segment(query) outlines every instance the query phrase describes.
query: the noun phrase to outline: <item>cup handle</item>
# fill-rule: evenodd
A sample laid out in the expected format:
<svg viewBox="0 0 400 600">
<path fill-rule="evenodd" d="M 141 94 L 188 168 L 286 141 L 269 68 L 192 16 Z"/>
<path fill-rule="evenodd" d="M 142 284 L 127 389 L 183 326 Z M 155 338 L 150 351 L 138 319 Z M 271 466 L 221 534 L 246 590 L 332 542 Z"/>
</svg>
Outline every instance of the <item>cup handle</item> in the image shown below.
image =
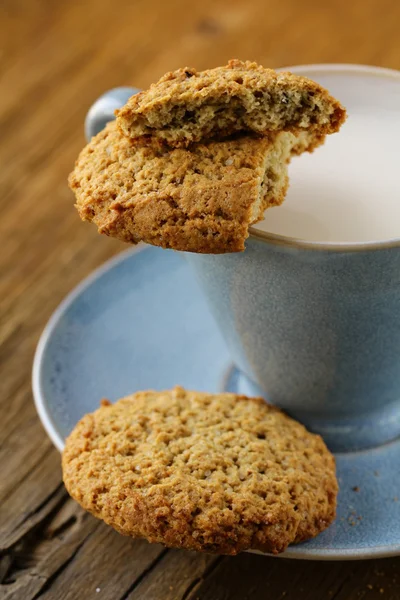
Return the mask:
<svg viewBox="0 0 400 600">
<path fill-rule="evenodd" d="M 110 90 L 98 98 L 91 107 L 88 112 L 85 121 L 85 135 L 88 142 L 90 141 L 92 137 L 101 131 L 109 121 L 115 119 L 114 111 L 124 105 L 131 96 L 141 91 L 137 88 L 125 87 L 119 87 Z"/>
</svg>

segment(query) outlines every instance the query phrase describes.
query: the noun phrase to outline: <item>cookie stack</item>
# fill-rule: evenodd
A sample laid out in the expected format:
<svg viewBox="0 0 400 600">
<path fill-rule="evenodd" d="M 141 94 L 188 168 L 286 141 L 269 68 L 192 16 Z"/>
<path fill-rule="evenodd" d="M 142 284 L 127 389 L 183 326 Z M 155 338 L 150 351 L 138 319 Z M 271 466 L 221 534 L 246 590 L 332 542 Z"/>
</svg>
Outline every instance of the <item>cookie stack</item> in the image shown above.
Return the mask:
<svg viewBox="0 0 400 600">
<path fill-rule="evenodd" d="M 287 165 L 293 155 L 312 150 L 323 142 L 326 135 L 338 131 L 345 118 L 345 109 L 317 83 L 289 73 L 277 73 L 253 63 L 233 60 L 226 66 L 200 72 L 187 68 L 168 73 L 146 91 L 132 97 L 118 113 L 116 121 L 110 123 L 82 151 L 68 181 L 76 197 L 76 206 L 82 219 L 95 222 L 100 232 L 133 244 L 142 241 L 165 248 L 202 253 L 220 253 L 242 251 L 250 226 L 263 218 L 265 210 L 282 202 L 288 186 Z"/>
</svg>

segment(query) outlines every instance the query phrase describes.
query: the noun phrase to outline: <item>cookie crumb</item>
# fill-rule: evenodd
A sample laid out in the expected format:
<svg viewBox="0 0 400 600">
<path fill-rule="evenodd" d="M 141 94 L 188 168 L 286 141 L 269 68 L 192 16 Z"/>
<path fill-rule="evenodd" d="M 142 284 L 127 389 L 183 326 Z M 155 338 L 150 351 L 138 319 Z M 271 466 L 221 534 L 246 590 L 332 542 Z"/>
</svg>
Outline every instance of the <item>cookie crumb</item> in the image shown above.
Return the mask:
<svg viewBox="0 0 400 600">
<path fill-rule="evenodd" d="M 102 407 L 106 407 L 111 405 L 112 403 L 106 398 L 104 398 L 100 400 L 100 406 Z"/>
<path fill-rule="evenodd" d="M 360 490 L 359 486 L 355 486 L 351 488 L 353 489 L 352 490 L 355 492 L 359 492 Z"/>
<path fill-rule="evenodd" d="M 362 520 L 362 516 L 357 514 L 355 510 L 352 510 L 347 518 L 347 520 L 350 526 L 352 526 L 352 527 L 358 524 L 357 522 Z"/>
</svg>

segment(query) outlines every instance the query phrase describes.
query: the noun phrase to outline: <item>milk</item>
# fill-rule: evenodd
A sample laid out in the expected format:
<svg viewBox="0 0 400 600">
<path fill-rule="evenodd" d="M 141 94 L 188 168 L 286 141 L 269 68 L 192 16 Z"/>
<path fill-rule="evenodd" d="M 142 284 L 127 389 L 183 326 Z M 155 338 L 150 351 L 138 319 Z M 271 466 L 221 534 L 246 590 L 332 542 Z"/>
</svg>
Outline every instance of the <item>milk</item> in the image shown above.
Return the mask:
<svg viewBox="0 0 400 600">
<path fill-rule="evenodd" d="M 324 145 L 312 153 L 293 158 L 289 168 L 290 185 L 284 205 L 266 210 L 264 221 L 253 226 L 264 231 L 309 241 L 330 242 L 365 242 L 389 240 L 400 237 L 400 105 L 392 101 L 398 92 L 385 97 L 384 81 L 379 81 L 380 85 L 376 92 L 377 99 L 371 102 L 371 89 L 350 89 L 348 84 L 338 97 L 348 109 L 349 116 L 339 133 L 328 136 Z M 349 96 L 346 104 L 346 91 Z"/>
</svg>

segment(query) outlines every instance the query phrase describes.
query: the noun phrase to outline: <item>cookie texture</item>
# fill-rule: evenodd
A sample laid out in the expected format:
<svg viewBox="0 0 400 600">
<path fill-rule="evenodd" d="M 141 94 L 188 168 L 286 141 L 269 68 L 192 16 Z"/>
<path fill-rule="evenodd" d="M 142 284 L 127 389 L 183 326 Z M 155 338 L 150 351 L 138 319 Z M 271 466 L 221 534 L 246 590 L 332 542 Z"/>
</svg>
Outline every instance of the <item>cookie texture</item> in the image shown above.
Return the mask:
<svg viewBox="0 0 400 600">
<path fill-rule="evenodd" d="M 109 123 L 82 151 L 69 178 L 69 184 L 76 197 L 76 207 L 82 219 L 96 223 L 99 232 L 135 244 L 141 241 L 166 248 L 204 253 L 217 253 L 243 251 L 249 225 L 263 218 L 265 209 L 279 204 L 283 201 L 288 184 L 287 167 L 291 154 L 313 149 L 320 141 L 304 133 L 297 137 L 286 131 L 262 137 L 244 136 L 226 140 L 193 145 L 187 149 L 170 149 L 160 144 L 144 144 L 132 141 L 122 134 L 115 121 Z"/>
<path fill-rule="evenodd" d="M 337 131 L 345 118 L 345 109 L 320 85 L 306 78 L 287 72 L 276 72 L 249 61 L 231 60 L 228 65 L 200 72 L 193 68 L 183 68 L 166 74 L 147 90 L 131 97 L 125 106 L 117 112 L 118 124 L 125 135 L 134 139 L 149 137 L 160 140 L 174 147 L 185 146 L 191 143 L 218 137 L 225 137 L 237 132 L 254 132 L 258 134 L 281 130 L 297 133 L 306 129 L 319 137 Z"/>
<path fill-rule="evenodd" d="M 304 427 L 262 400 L 229 394 L 216 395 L 188 391 L 176 386 L 172 391 L 159 392 L 151 391 L 139 392 L 112 404 L 105 402 L 98 410 L 82 419 L 67 439 L 62 459 L 64 482 L 71 496 L 90 512 L 124 534 L 175 547 L 232 555 L 250 549 L 274 553 L 282 552 L 289 544 L 311 538 L 326 528 L 335 517 L 337 486 L 334 459 L 319 436 L 309 433 Z"/>
</svg>

